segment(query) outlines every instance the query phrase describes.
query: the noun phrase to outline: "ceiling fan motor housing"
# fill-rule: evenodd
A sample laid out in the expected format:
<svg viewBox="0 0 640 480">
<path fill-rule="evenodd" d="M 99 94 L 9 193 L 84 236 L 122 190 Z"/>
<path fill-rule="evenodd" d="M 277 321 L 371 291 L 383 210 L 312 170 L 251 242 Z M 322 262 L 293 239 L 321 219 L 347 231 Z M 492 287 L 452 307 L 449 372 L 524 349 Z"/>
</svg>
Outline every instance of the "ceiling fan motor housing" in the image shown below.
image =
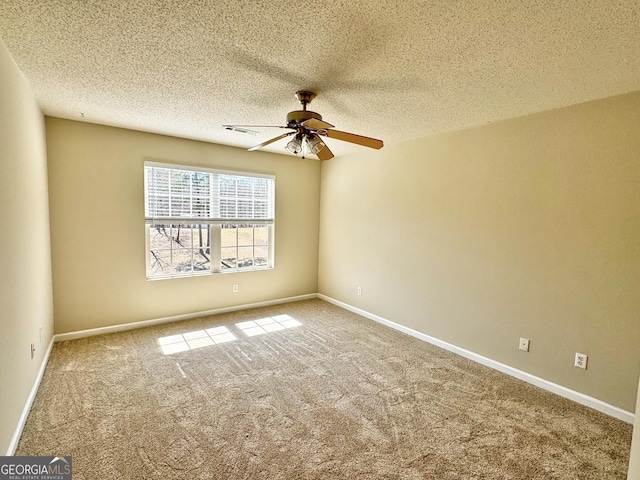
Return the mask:
<svg viewBox="0 0 640 480">
<path fill-rule="evenodd" d="M 304 110 L 298 110 L 287 113 L 287 125 L 290 127 L 296 128 L 299 124 L 307 120 L 311 119 L 315 119 L 322 120 L 322 116 L 315 112 Z"/>
</svg>

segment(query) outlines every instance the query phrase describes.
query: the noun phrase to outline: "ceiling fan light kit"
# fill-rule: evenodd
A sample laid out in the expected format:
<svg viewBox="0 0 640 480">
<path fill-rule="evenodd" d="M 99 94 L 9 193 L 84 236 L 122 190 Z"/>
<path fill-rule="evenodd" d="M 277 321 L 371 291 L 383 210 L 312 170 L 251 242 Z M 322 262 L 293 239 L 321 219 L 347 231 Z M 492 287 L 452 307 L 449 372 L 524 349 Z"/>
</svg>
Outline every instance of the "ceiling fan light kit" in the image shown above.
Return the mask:
<svg viewBox="0 0 640 480">
<path fill-rule="evenodd" d="M 302 153 L 302 158 L 305 158 L 305 151 L 317 156 L 321 160 L 330 160 L 334 155 L 320 137 L 323 136 L 376 149 L 381 149 L 384 143 L 380 140 L 345 132 L 334 130 L 332 125 L 322 120 L 322 116 L 316 112 L 308 111 L 306 107 L 316 96 L 313 92 L 302 90 L 296 92 L 295 96 L 302 105 L 302 110 L 297 110 L 287 113 L 287 126 L 264 126 L 262 127 L 283 128 L 294 130 L 263 142 L 248 149 L 252 151 L 259 149 L 288 136 L 296 134 L 294 138 L 287 143 L 285 149 L 295 155 Z M 253 127 L 249 125 L 223 125 L 224 128 L 236 130 L 242 128 Z"/>
<path fill-rule="evenodd" d="M 289 142 L 288 143 L 285 148 L 286 150 L 295 155 L 296 155 L 302 151 L 302 135 L 299 134 L 294 137 L 294 139 Z"/>
<path fill-rule="evenodd" d="M 307 136 L 307 144 L 310 152 L 315 155 L 323 148 L 325 147 L 325 145 L 319 136 L 314 133 L 312 133 Z"/>
</svg>

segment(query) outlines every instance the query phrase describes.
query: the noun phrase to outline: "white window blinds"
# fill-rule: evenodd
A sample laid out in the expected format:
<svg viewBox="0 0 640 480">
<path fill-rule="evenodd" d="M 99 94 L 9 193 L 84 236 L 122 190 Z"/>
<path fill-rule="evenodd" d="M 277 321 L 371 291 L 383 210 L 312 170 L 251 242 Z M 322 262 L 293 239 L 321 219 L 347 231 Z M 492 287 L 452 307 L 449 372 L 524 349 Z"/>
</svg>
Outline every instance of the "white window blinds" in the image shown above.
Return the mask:
<svg viewBox="0 0 640 480">
<path fill-rule="evenodd" d="M 272 224 L 274 217 L 275 177 L 266 175 L 250 174 L 205 169 L 197 170 L 192 168 L 147 162 L 145 166 L 145 219 L 148 224 L 176 223 L 205 224 Z"/>
</svg>

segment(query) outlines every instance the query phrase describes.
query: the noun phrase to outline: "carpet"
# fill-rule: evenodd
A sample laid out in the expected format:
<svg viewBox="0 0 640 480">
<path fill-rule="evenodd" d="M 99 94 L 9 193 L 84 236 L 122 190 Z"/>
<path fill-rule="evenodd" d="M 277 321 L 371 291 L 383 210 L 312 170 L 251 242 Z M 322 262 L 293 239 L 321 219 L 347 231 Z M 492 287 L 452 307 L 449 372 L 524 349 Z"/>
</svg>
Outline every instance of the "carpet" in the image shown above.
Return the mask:
<svg viewBox="0 0 640 480">
<path fill-rule="evenodd" d="M 319 300 L 309 300 L 183 321 L 130 331 L 56 343 L 15 455 L 72 455 L 75 479 L 599 479 L 626 479 L 633 426 Z"/>
</svg>

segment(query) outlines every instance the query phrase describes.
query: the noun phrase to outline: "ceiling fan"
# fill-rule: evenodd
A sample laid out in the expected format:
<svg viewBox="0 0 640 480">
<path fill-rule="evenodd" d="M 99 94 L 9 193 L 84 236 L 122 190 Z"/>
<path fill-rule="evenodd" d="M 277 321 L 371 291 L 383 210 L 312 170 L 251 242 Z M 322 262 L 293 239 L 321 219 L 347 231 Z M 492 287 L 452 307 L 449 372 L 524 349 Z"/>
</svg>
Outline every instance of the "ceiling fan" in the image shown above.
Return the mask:
<svg viewBox="0 0 640 480">
<path fill-rule="evenodd" d="M 295 110 L 287 114 L 287 125 L 283 126 L 263 125 L 223 125 L 225 129 L 241 131 L 245 128 L 255 127 L 272 128 L 283 128 L 292 130 L 247 149 L 251 151 L 257 150 L 281 139 L 293 135 L 293 139 L 288 142 L 285 149 L 295 155 L 301 153 L 304 160 L 306 152 L 316 155 L 321 160 L 329 160 L 335 156 L 324 142 L 321 137 L 327 137 L 376 149 L 382 148 L 384 143 L 380 140 L 333 129 L 333 125 L 322 120 L 322 116 L 315 112 L 307 110 L 307 105 L 317 96 L 313 92 L 301 90 L 296 92 L 295 96 L 302 106 L 302 110 Z"/>
</svg>

